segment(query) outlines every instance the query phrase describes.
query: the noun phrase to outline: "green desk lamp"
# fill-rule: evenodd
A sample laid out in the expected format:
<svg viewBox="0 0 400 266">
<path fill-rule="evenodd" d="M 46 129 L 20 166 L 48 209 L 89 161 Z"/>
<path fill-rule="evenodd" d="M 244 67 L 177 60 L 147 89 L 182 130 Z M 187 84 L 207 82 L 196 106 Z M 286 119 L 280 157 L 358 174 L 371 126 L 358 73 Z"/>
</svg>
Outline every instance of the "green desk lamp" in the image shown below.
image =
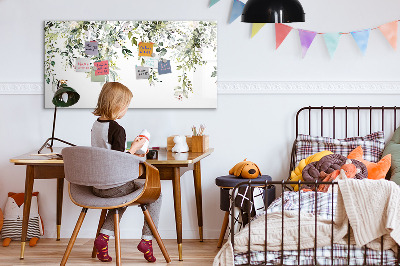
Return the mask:
<svg viewBox="0 0 400 266">
<path fill-rule="evenodd" d="M 39 155 L 41 152 L 45 147 L 50 148 L 51 152 L 53 152 L 53 141 L 56 140 L 69 145 L 71 146 L 75 146 L 75 145 L 66 141 L 54 137 L 56 117 L 57 107 L 68 107 L 73 105 L 78 102 L 80 96 L 74 89 L 66 85 L 66 80 L 59 80 L 57 86 L 57 90 L 54 95 L 52 102 L 53 103 L 55 107 L 54 112 L 53 125 L 52 134 L 51 138 L 48 138 L 39 150 L 38 153 Z M 50 145 L 49 141 L 51 141 Z"/>
</svg>

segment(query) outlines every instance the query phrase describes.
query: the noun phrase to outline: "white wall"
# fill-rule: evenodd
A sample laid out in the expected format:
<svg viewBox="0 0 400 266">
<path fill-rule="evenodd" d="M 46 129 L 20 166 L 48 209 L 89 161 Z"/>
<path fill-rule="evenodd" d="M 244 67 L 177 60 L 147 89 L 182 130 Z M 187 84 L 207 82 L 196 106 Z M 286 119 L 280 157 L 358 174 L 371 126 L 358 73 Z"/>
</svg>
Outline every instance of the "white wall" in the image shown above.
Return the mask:
<svg viewBox="0 0 400 266">
<path fill-rule="evenodd" d="M 139 20 L 143 19 L 172 20 L 215 19 L 219 21 L 218 56 L 219 81 L 294 81 L 298 80 L 313 81 L 399 81 L 399 52 L 393 52 L 379 31 L 373 31 L 367 55 L 362 57 L 354 41 L 347 35 L 343 37 L 335 58 L 330 60 L 320 35 L 316 39 L 305 59 L 301 59 L 298 32 L 292 32 L 277 52 L 273 49 L 275 45 L 273 25 L 267 25 L 250 41 L 251 26 L 237 21 L 231 25 L 227 24 L 231 0 L 222 0 L 209 10 L 207 0 L 149 0 L 142 2 L 130 0 L 120 1 L 42 1 L 0 0 L 0 59 L 0 82 L 43 82 L 43 20 L 79 20 L 104 19 Z M 300 107 L 311 105 L 399 105 L 399 95 L 295 95 L 263 94 L 259 95 L 220 95 L 218 99 L 218 109 L 202 110 L 160 110 L 154 109 L 130 110 L 120 123 L 126 128 L 129 138 L 133 138 L 144 127 L 153 133 L 153 145 L 165 145 L 167 136 L 178 133 L 189 134 L 192 124 L 206 123 L 211 145 L 216 151 L 202 162 L 203 204 L 205 238 L 218 238 L 223 215 L 219 208 L 219 192 L 214 182 L 215 177 L 226 174 L 235 163 L 247 157 L 259 165 L 263 174 L 270 174 L 276 181 L 284 178 L 288 170 L 290 147 L 294 137 L 294 114 Z M 20 192 L 24 190 L 25 168 L 8 163 L 9 158 L 37 149 L 51 133 L 52 110 L 45 110 L 43 95 L 0 95 L 0 207 L 4 207 L 8 191 Z M 397 19 L 400 2 L 385 0 L 378 3 L 372 0 L 330 1 L 302 0 L 308 22 L 293 26 L 322 32 L 331 31 L 347 31 L 373 27 Z M 56 136 L 79 145 L 90 145 L 90 126 L 94 119 L 89 110 L 66 109 L 58 112 Z M 34 190 L 40 192 L 40 209 L 46 228 L 46 237 L 55 237 L 56 181 L 39 180 L 35 182 Z M 192 177 L 188 172 L 182 178 L 183 238 L 197 238 L 197 222 Z M 171 183 L 163 180 L 162 187 L 164 197 L 159 229 L 163 238 L 176 238 Z M 123 238 L 139 238 L 142 220 L 139 208 L 130 208 L 121 223 Z M 71 203 L 65 190 L 61 237 L 70 237 L 80 209 Z M 93 237 L 97 224 L 99 212 L 90 210 L 79 237 Z"/>
</svg>

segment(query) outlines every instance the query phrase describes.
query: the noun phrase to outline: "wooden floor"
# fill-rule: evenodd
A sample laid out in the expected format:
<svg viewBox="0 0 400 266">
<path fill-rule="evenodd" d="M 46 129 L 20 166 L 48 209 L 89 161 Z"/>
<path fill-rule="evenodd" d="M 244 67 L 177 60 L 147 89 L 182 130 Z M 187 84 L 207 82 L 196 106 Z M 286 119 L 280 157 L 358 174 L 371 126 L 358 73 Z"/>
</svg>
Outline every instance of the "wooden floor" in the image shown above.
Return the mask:
<svg viewBox="0 0 400 266">
<path fill-rule="evenodd" d="M 139 240 L 121 240 L 122 254 L 122 265 L 167 265 L 173 266 L 174 265 L 212 265 L 213 259 L 219 250 L 216 248 L 217 244 L 217 240 L 204 240 L 204 242 L 199 242 L 199 240 L 183 240 L 183 261 L 178 261 L 178 252 L 176 240 L 163 240 L 172 261 L 169 265 L 166 263 L 156 242 L 154 240 L 153 247 L 157 260 L 155 264 L 150 264 L 143 258 L 143 254 L 136 249 Z M 4 247 L 0 246 L 0 265 L 59 265 L 69 239 L 63 239 L 60 241 L 55 241 L 55 239 L 40 239 L 36 247 L 32 247 L 26 246 L 25 257 L 24 261 L 19 259 L 20 249 L 20 242 L 12 241 L 9 247 Z M 114 259 L 114 244 L 112 238 L 110 242 L 109 253 L 113 258 L 113 263 L 108 263 L 100 262 L 99 260 L 91 258 L 91 253 L 93 245 L 93 240 L 89 239 L 77 239 L 68 261 L 67 265 L 115 265 Z"/>
</svg>

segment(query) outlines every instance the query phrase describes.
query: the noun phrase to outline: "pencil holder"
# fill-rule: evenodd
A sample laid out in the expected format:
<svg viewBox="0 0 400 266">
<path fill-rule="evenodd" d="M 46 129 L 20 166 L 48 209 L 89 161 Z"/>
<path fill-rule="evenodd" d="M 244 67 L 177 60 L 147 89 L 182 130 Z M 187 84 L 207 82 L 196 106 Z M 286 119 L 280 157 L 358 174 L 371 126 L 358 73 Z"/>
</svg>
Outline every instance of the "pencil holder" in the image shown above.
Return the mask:
<svg viewBox="0 0 400 266">
<path fill-rule="evenodd" d="M 209 148 L 209 136 L 207 135 L 204 135 L 200 136 L 194 136 L 190 137 L 192 138 L 192 152 L 204 152 L 208 150 Z"/>
</svg>

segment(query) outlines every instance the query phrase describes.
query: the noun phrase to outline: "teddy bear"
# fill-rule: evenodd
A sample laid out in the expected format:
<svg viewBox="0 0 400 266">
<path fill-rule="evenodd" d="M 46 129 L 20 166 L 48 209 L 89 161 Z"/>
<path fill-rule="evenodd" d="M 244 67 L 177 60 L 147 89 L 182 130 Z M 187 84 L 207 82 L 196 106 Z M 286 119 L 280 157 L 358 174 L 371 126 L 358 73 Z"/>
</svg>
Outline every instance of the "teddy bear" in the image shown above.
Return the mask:
<svg viewBox="0 0 400 266">
<path fill-rule="evenodd" d="M 175 144 L 176 145 L 172 148 L 172 152 L 176 152 L 179 153 L 184 152 L 188 152 L 189 150 L 189 148 L 186 141 L 186 137 L 184 136 L 176 135 L 173 140 Z"/>
<path fill-rule="evenodd" d="M 234 175 L 238 177 L 241 176 L 241 177 L 250 179 L 257 178 L 261 173 L 258 166 L 254 163 L 250 161 L 247 161 L 247 157 L 244 161 L 237 163 L 229 172 L 230 175 Z"/>
<path fill-rule="evenodd" d="M 21 240 L 22 226 L 24 202 L 24 193 L 17 193 L 9 192 L 7 201 L 4 210 L 4 215 L 3 226 L 1 230 L 1 234 L 3 241 L 3 246 L 5 247 L 9 246 L 10 242 L 13 240 Z M 39 214 L 38 205 L 38 200 L 37 200 L 39 192 L 33 192 L 32 195 L 31 206 L 28 225 L 27 239 L 30 239 L 29 246 L 35 246 L 41 235 L 43 235 L 43 224 L 41 218 Z"/>
</svg>

